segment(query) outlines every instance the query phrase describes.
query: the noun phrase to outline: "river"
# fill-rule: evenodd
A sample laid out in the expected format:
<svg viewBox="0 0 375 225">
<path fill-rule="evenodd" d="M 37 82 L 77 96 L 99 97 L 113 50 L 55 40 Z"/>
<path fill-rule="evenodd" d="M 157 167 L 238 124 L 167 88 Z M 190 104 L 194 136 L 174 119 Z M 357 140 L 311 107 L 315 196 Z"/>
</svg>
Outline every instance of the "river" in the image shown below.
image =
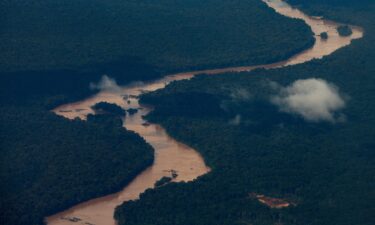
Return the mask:
<svg viewBox="0 0 375 225">
<path fill-rule="evenodd" d="M 145 139 L 155 150 L 155 159 L 154 164 L 140 174 L 120 192 L 88 201 L 77 205 L 64 211 L 46 218 L 48 225 L 90 224 L 101 225 L 115 225 L 116 221 L 113 218 L 115 207 L 121 204 L 125 201 L 137 199 L 142 192 L 149 188 L 153 188 L 155 182 L 164 176 L 171 176 L 171 170 L 176 170 L 178 175 L 174 182 L 191 181 L 210 171 L 200 154 L 193 149 L 171 138 L 160 125 L 147 123 L 142 117 L 150 112 L 152 108 L 148 106 L 139 105 L 137 96 L 146 91 L 153 91 L 162 88 L 171 81 L 189 79 L 198 74 L 204 73 L 213 75 L 228 72 L 250 71 L 257 68 L 263 68 L 270 69 L 303 63 L 315 59 L 319 59 L 332 53 L 338 49 L 350 44 L 353 39 L 357 39 L 363 37 L 363 30 L 359 27 L 351 26 L 353 32 L 351 36 L 341 38 L 335 29 L 341 24 L 321 18 L 308 16 L 299 10 L 292 7 L 280 0 L 264 0 L 266 4 L 277 12 L 288 17 L 302 19 L 310 26 L 315 35 L 316 40 L 313 47 L 297 54 L 287 60 L 271 64 L 264 65 L 224 68 L 187 72 L 169 75 L 155 81 L 134 83 L 112 90 L 106 89 L 87 99 L 77 102 L 60 106 L 53 110 L 57 114 L 70 119 L 78 117 L 84 120 L 89 113 L 94 113 L 90 107 L 98 102 L 104 101 L 117 104 L 125 109 L 134 108 L 141 108 L 136 114 L 127 116 L 124 122 L 124 127 L 137 133 Z M 328 32 L 329 39 L 323 41 L 318 35 L 322 32 Z M 124 96 L 128 96 L 128 100 L 124 100 Z"/>
</svg>

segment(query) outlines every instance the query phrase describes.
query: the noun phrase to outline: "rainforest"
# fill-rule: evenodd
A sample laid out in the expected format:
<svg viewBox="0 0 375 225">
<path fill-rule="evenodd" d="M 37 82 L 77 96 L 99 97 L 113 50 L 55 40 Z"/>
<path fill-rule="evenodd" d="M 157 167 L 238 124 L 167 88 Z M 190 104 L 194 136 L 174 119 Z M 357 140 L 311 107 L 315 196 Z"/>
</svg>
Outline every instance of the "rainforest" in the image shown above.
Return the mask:
<svg viewBox="0 0 375 225">
<path fill-rule="evenodd" d="M 370 225 L 375 224 L 375 97 L 375 3 L 370 0 L 264 0 L 231 1 L 225 0 L 157 0 L 113 0 L 45 1 L 5 0 L 0 3 L 0 153 L 1 223 L 5 225 L 73 224 L 120 225 L 165 225 L 300 224 Z"/>
</svg>

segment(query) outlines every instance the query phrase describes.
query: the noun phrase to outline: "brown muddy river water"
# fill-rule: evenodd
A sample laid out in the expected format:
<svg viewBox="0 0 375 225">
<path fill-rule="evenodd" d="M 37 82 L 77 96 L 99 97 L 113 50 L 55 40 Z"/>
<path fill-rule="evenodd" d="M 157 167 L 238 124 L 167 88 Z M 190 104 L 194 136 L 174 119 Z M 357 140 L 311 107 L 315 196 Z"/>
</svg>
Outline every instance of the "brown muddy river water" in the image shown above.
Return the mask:
<svg viewBox="0 0 375 225">
<path fill-rule="evenodd" d="M 125 109 L 132 108 L 141 108 L 136 114 L 127 116 L 123 126 L 128 129 L 136 132 L 155 148 L 155 160 L 153 165 L 140 174 L 127 186 L 122 191 L 110 195 L 84 202 L 64 211 L 46 218 L 48 225 L 90 224 L 101 225 L 115 225 L 116 221 L 113 218 L 115 207 L 128 200 L 137 199 L 142 192 L 149 188 L 152 188 L 155 182 L 164 176 L 170 176 L 170 170 L 176 170 L 179 176 L 173 181 L 191 181 L 204 174 L 210 171 L 200 154 L 190 147 L 178 142 L 169 136 L 162 127 L 156 124 L 146 124 L 142 117 L 150 112 L 152 108 L 145 106 L 140 106 L 136 97 L 145 91 L 153 91 L 165 87 L 169 82 L 178 80 L 189 79 L 196 75 L 201 73 L 216 74 L 227 72 L 232 72 L 249 71 L 258 68 L 265 68 L 270 69 L 303 63 L 315 59 L 319 59 L 332 53 L 338 49 L 350 44 L 353 39 L 357 39 L 363 36 L 362 28 L 351 26 L 353 33 L 350 37 L 340 37 L 335 29 L 340 24 L 320 18 L 311 17 L 279 0 L 265 0 L 266 4 L 274 9 L 279 13 L 288 17 L 303 19 L 310 26 L 314 33 L 316 38 L 315 44 L 312 48 L 299 53 L 287 60 L 280 62 L 271 64 L 246 67 L 237 67 L 197 71 L 175 74 L 150 82 L 142 83 L 144 82 L 135 83 L 112 90 L 103 90 L 94 96 L 79 102 L 63 105 L 53 110 L 57 114 L 71 119 L 78 117 L 85 119 L 88 114 L 93 112 L 90 107 L 98 102 L 104 101 L 117 104 Z M 321 40 L 318 35 L 322 32 L 327 32 L 329 37 L 327 40 Z M 130 104 L 122 97 L 126 95 L 133 95 L 129 98 Z"/>
</svg>

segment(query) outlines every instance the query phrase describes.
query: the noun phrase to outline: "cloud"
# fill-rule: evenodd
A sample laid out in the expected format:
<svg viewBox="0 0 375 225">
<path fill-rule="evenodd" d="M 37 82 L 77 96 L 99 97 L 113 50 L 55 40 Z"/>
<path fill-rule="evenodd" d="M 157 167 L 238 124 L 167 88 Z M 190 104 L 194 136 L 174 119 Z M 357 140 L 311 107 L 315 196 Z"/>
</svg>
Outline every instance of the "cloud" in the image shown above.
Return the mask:
<svg viewBox="0 0 375 225">
<path fill-rule="evenodd" d="M 279 107 L 281 111 L 288 113 L 296 114 L 302 116 L 305 120 L 313 122 L 325 121 L 334 122 L 341 122 L 345 117 L 341 114 L 337 114 L 337 111 L 345 107 L 345 103 L 336 86 L 322 79 L 311 78 L 309 79 L 298 80 L 286 87 L 282 87 L 272 82 L 271 86 L 278 89 L 278 95 L 271 97 L 271 102 Z"/>
<path fill-rule="evenodd" d="M 240 106 L 241 105 L 245 102 L 250 101 L 253 97 L 253 96 L 249 91 L 244 88 L 232 88 L 230 89 L 223 89 L 223 91 L 229 91 L 228 96 L 229 94 L 230 99 L 223 100 L 220 105 L 221 108 L 226 111 L 230 111 L 231 108 Z"/>
<path fill-rule="evenodd" d="M 233 100 L 244 101 L 249 100 L 253 97 L 252 96 L 249 91 L 243 88 L 237 88 L 239 89 L 235 89 L 231 91 L 230 96 Z"/>
<path fill-rule="evenodd" d="M 241 115 L 236 115 L 234 118 L 229 121 L 229 124 L 234 125 L 239 125 L 241 122 Z"/>
<path fill-rule="evenodd" d="M 118 86 L 117 82 L 113 79 L 107 76 L 108 75 L 103 75 L 101 79 L 97 84 L 93 83 L 90 83 L 90 89 L 95 90 L 105 91 L 116 92 L 121 92 L 121 90 L 120 86 Z"/>
</svg>

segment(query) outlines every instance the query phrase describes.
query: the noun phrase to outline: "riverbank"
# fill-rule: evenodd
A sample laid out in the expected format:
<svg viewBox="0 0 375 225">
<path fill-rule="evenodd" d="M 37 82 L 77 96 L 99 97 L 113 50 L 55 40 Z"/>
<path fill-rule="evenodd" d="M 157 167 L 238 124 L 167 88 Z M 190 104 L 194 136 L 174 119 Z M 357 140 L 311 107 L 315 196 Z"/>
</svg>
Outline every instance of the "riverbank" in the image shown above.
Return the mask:
<svg viewBox="0 0 375 225">
<path fill-rule="evenodd" d="M 374 78 L 375 71 L 374 36 L 374 16 L 375 4 L 362 5 L 360 10 L 352 5 L 340 8 L 337 0 L 336 6 L 330 5 L 325 12 L 325 18 L 342 18 L 338 21 L 349 21 L 364 28 L 364 37 L 320 60 L 314 60 L 299 65 L 272 70 L 260 70 L 238 73 L 228 73 L 216 76 L 202 75 L 187 81 L 173 83 L 165 88 L 145 95 L 144 102 L 154 105 L 155 109 L 150 116 L 151 121 L 160 124 L 176 139 L 193 147 L 203 155 L 207 164 L 213 168 L 210 174 L 188 184 L 173 183 L 145 193 L 140 200 L 125 203 L 115 211 L 120 224 L 133 225 L 148 224 L 159 225 L 200 224 L 204 225 L 233 224 L 374 224 L 374 209 L 370 206 L 374 200 L 374 186 L 375 158 L 372 150 L 374 146 L 375 103 Z M 311 121 L 293 108 L 282 108 L 271 100 L 276 97 L 310 95 L 308 86 L 303 85 L 299 91 L 296 84 L 317 82 L 329 84 L 344 99 L 345 107 L 331 113 L 333 120 Z M 288 199 L 296 203 L 287 208 L 271 209 L 254 199 L 249 199 L 249 193 L 260 193 L 265 196 L 280 199 Z M 222 110 L 213 116 L 211 111 L 199 110 L 200 106 L 209 102 Z M 317 94 L 315 99 L 318 106 L 329 98 Z M 189 96 L 203 96 L 192 101 L 183 101 Z M 311 101 L 302 101 L 295 105 L 303 104 L 310 105 Z M 315 108 L 308 108 L 307 112 L 314 112 Z M 319 1 L 306 0 L 306 4 Z"/>
<path fill-rule="evenodd" d="M 180 149 L 176 141 L 168 136 L 162 127 L 151 123 L 148 127 L 142 126 L 145 122 L 142 116 L 146 115 L 153 109 L 139 104 L 137 99 L 132 100 L 130 104 L 125 103 L 121 96 L 126 95 L 138 96 L 144 92 L 148 92 L 165 87 L 165 85 L 173 81 L 189 79 L 200 73 L 213 74 L 217 74 L 227 72 L 234 72 L 249 71 L 258 68 L 265 68 L 269 69 L 298 64 L 312 60 L 321 58 L 330 54 L 338 49 L 350 44 L 352 40 L 362 37 L 362 30 L 353 26 L 353 35 L 349 37 L 339 37 L 336 31 L 336 27 L 340 24 L 313 17 L 309 17 L 298 10 L 292 8 L 280 1 L 268 1 L 267 4 L 278 12 L 289 17 L 303 19 L 312 29 L 317 35 L 324 31 L 330 34 L 330 38 L 326 42 L 316 39 L 314 47 L 294 56 L 288 60 L 273 64 L 244 67 L 239 67 L 182 73 L 170 75 L 158 80 L 139 84 L 137 83 L 123 87 L 120 92 L 109 92 L 104 91 L 90 98 L 76 103 L 63 105 L 53 111 L 68 118 L 80 117 L 83 118 L 92 111 L 82 111 L 76 112 L 76 108 L 85 109 L 99 101 L 106 101 L 120 105 L 124 108 L 142 108 L 135 115 L 128 117 L 125 121 L 125 127 L 138 133 L 148 141 L 155 149 L 156 153 L 156 161 L 161 160 L 160 164 L 155 163 L 151 169 L 147 170 L 138 177 L 127 187 L 122 192 L 78 205 L 69 210 L 48 218 L 48 224 L 65 224 L 65 221 L 58 219 L 61 217 L 79 217 L 90 223 L 101 224 L 116 224 L 112 218 L 114 209 L 118 204 L 124 201 L 137 199 L 142 192 L 149 188 L 151 188 L 156 181 L 166 174 L 165 170 L 173 169 L 179 172 L 178 181 L 189 181 L 209 171 L 200 155 L 185 145 L 177 158 L 171 154 L 162 155 L 166 148 L 171 151 Z M 179 168 L 184 161 L 186 164 L 197 163 L 195 167 L 188 166 L 184 168 Z M 184 154 L 190 154 L 194 155 L 191 160 L 186 161 Z M 172 161 L 179 162 L 175 166 L 167 163 Z M 192 174 L 192 170 L 196 172 Z M 186 177 L 182 176 L 186 173 Z"/>
</svg>

